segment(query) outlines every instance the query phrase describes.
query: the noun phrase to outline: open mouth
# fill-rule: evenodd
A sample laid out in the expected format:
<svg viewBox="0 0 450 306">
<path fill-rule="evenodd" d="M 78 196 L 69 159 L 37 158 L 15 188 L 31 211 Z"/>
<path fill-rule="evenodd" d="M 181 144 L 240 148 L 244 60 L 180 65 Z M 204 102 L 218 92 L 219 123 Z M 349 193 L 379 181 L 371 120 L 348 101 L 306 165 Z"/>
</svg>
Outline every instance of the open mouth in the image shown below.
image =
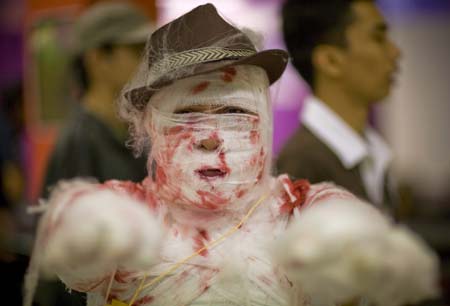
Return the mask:
<svg viewBox="0 0 450 306">
<path fill-rule="evenodd" d="M 217 168 L 206 168 L 204 169 L 195 170 L 201 178 L 207 179 L 211 179 L 224 177 L 227 173 L 227 172 L 221 169 Z"/>
</svg>

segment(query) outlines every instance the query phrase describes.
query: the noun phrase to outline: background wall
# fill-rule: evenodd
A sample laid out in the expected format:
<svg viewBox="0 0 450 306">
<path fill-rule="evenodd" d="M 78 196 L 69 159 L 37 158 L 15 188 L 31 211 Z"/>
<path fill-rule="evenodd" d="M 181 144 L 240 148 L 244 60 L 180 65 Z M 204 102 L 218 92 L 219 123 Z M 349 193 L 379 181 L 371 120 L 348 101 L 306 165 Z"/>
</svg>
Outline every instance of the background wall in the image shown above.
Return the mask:
<svg viewBox="0 0 450 306">
<path fill-rule="evenodd" d="M 448 74 L 450 70 L 450 1 L 427 1 L 386 0 L 380 2 L 391 25 L 393 38 L 403 51 L 403 57 L 400 63 L 400 74 L 397 79 L 397 83 L 391 96 L 376 113 L 379 125 L 391 144 L 396 156 L 396 169 L 401 182 L 410 185 L 417 199 L 418 214 L 437 215 L 447 214 L 450 218 L 450 83 Z"/>
</svg>

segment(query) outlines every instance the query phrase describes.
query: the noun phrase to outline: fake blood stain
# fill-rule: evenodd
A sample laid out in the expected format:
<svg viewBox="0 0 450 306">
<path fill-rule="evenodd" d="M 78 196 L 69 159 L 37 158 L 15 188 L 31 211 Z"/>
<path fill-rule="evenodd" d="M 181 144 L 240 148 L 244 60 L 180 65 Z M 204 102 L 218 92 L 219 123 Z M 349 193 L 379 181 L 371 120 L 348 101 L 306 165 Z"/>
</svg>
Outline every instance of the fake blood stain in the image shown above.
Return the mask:
<svg viewBox="0 0 450 306">
<path fill-rule="evenodd" d="M 227 203 L 227 199 L 221 197 L 210 192 L 201 190 L 197 190 L 196 192 L 200 197 L 201 202 L 199 205 L 200 207 L 213 210 L 217 209 L 222 205 L 226 203 Z"/>
<path fill-rule="evenodd" d="M 219 154 L 220 166 L 220 170 L 226 173 L 230 173 L 231 170 L 230 169 L 227 164 L 225 160 L 225 154 L 224 152 L 220 152 Z"/>
<path fill-rule="evenodd" d="M 209 236 L 205 229 L 204 231 L 203 229 L 201 230 L 199 230 L 197 235 L 193 238 L 194 242 L 194 250 L 197 251 L 201 249 L 205 246 L 205 242 L 208 242 L 209 240 Z M 209 254 L 208 253 L 207 249 L 206 249 L 200 252 L 200 254 L 201 256 L 205 257 Z"/>
<path fill-rule="evenodd" d="M 154 298 L 153 296 L 145 296 L 135 301 L 132 305 L 133 306 L 137 306 L 146 305 L 152 302 L 153 302 Z"/>
<path fill-rule="evenodd" d="M 246 191 L 244 190 L 238 190 L 236 193 L 236 197 L 239 198 L 240 198 L 244 195 Z"/>
<path fill-rule="evenodd" d="M 235 77 L 237 72 L 235 68 L 233 67 L 227 67 L 222 70 L 223 72 L 223 76 L 222 74 L 221 78 L 223 81 L 228 83 L 233 81 L 234 77 Z"/>
<path fill-rule="evenodd" d="M 165 185 L 167 182 L 167 178 L 165 173 L 162 167 L 158 165 L 157 164 L 156 173 L 156 177 L 158 185 Z"/>
<path fill-rule="evenodd" d="M 191 92 L 192 92 L 193 95 L 197 94 L 203 91 L 208 87 L 210 82 L 209 81 L 205 81 L 203 82 L 202 82 L 198 84 L 194 87 L 193 87 Z"/>
<path fill-rule="evenodd" d="M 250 140 L 251 144 L 255 145 L 256 144 L 258 143 L 260 138 L 260 134 L 259 131 L 252 130 L 251 132 L 250 130 Z"/>
<path fill-rule="evenodd" d="M 172 161 L 176 151 L 180 146 L 182 141 L 185 140 L 192 139 L 192 129 L 188 129 L 177 126 L 170 129 L 165 133 L 169 136 L 167 143 L 163 145 L 167 148 L 163 153 L 162 158 L 162 162 L 168 163 Z"/>
</svg>

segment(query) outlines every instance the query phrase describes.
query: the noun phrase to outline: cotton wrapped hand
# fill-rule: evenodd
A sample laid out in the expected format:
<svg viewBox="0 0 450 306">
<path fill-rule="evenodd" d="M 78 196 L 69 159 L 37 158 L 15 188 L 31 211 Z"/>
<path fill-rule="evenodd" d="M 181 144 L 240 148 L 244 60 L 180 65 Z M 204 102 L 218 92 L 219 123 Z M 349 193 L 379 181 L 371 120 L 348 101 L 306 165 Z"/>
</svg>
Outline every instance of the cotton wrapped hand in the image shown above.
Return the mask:
<svg viewBox="0 0 450 306">
<path fill-rule="evenodd" d="M 55 192 L 50 201 L 50 208 L 46 217 L 48 236 L 41 264 L 46 272 L 56 272 L 64 281 L 64 275 L 68 270 L 77 271 L 76 276 L 85 279 L 91 279 L 100 277 L 112 271 L 118 266 L 130 269 L 138 269 L 147 268 L 154 263 L 159 252 L 161 239 L 163 235 L 160 224 L 145 205 L 136 201 L 125 195 L 106 189 L 100 189 L 94 185 L 82 182 L 66 183 Z"/>
<path fill-rule="evenodd" d="M 393 306 L 416 302 L 422 299 L 435 296 L 437 292 L 436 286 L 438 261 L 435 256 L 418 237 L 405 228 L 394 226 L 380 213 L 374 208 L 360 201 L 335 200 L 317 204 L 302 211 L 283 237 L 277 243 L 277 260 L 286 269 L 289 279 L 298 285 L 312 298 L 313 302 L 322 305 L 341 303 L 363 297 L 378 305 L 389 305 Z"/>
</svg>

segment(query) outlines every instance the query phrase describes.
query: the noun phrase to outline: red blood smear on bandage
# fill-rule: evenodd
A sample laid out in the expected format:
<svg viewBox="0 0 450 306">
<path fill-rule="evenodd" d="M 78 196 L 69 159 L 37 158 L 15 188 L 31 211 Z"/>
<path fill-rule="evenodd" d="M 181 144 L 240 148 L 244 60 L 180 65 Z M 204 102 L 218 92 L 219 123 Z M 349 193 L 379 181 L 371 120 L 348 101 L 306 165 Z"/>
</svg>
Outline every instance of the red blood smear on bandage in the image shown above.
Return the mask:
<svg viewBox="0 0 450 306">
<path fill-rule="evenodd" d="M 191 91 L 193 95 L 197 94 L 203 91 L 208 87 L 210 82 L 209 81 L 205 81 L 203 82 L 202 82 L 198 84 L 194 87 L 193 87 L 192 91 Z"/>
<path fill-rule="evenodd" d="M 192 138 L 192 130 L 190 129 L 183 129 L 183 131 L 178 134 L 174 135 L 174 137 L 170 137 L 169 142 L 170 142 L 164 156 L 166 161 L 170 161 L 172 160 L 175 153 L 175 151 L 180 145 L 182 141 L 188 139 Z M 176 128 L 178 127 L 173 127 Z"/>
<path fill-rule="evenodd" d="M 132 305 L 135 306 L 145 305 L 150 303 L 153 302 L 154 298 L 153 296 L 145 296 L 135 301 Z"/>
<path fill-rule="evenodd" d="M 209 235 L 206 230 L 203 230 L 203 229 L 199 231 L 199 235 L 204 239 L 208 241 L 209 239 Z"/>
<path fill-rule="evenodd" d="M 223 71 L 223 75 L 221 77 L 224 82 L 232 82 L 237 73 L 235 68 L 233 67 L 227 67 L 229 68 L 225 68 L 221 71 Z"/>
<path fill-rule="evenodd" d="M 156 172 L 156 180 L 158 185 L 165 185 L 167 182 L 167 177 L 165 173 L 163 168 L 161 166 L 157 165 Z"/>
<path fill-rule="evenodd" d="M 260 157 L 259 155 L 253 155 L 250 160 L 249 162 L 250 166 L 256 166 L 259 161 Z"/>
<path fill-rule="evenodd" d="M 236 196 L 237 198 L 241 198 L 245 193 L 245 190 L 240 190 L 236 192 Z"/>
<path fill-rule="evenodd" d="M 282 181 L 288 188 L 290 193 L 295 197 L 295 200 L 291 199 L 291 198 L 287 192 L 283 197 L 284 203 L 280 208 L 280 213 L 288 213 L 292 214 L 294 209 L 303 205 L 304 205 L 307 193 L 308 193 L 310 186 L 308 181 L 303 179 L 292 182 L 288 177 L 283 177 Z"/>
<path fill-rule="evenodd" d="M 220 152 L 219 154 L 220 166 L 220 170 L 228 174 L 229 174 L 231 170 L 230 169 L 227 164 L 225 160 L 225 156 L 224 152 Z"/>
<path fill-rule="evenodd" d="M 206 191 L 198 190 L 196 193 L 200 196 L 201 200 L 201 202 L 200 207 L 208 209 L 214 210 L 218 208 L 222 205 L 226 203 L 227 203 L 227 199 L 222 198 L 219 196 L 212 193 Z"/>
<path fill-rule="evenodd" d="M 214 140 L 215 141 L 221 144 L 223 143 L 223 141 L 219 136 L 217 131 L 213 131 L 208 137 L 208 139 Z"/>
<path fill-rule="evenodd" d="M 260 138 L 260 134 L 259 131 L 253 130 L 251 131 L 250 132 L 250 140 L 251 144 L 256 144 L 258 143 Z"/>
<path fill-rule="evenodd" d="M 261 169 L 257 177 L 258 182 L 262 177 L 264 172 L 265 167 L 264 160 L 264 154 L 265 156 L 264 150 L 262 147 L 259 153 L 259 166 L 261 166 Z"/>
<path fill-rule="evenodd" d="M 205 246 L 205 242 L 209 241 L 209 237 L 208 233 L 204 230 L 200 230 L 197 235 L 193 238 L 194 242 L 194 250 L 197 251 L 201 249 Z M 209 254 L 208 253 L 207 249 L 203 250 L 200 253 L 201 256 L 205 257 Z"/>
<path fill-rule="evenodd" d="M 181 132 L 185 129 L 185 127 L 180 125 L 179 125 L 168 128 L 165 128 L 164 133 L 167 135 L 175 135 Z"/>
</svg>

